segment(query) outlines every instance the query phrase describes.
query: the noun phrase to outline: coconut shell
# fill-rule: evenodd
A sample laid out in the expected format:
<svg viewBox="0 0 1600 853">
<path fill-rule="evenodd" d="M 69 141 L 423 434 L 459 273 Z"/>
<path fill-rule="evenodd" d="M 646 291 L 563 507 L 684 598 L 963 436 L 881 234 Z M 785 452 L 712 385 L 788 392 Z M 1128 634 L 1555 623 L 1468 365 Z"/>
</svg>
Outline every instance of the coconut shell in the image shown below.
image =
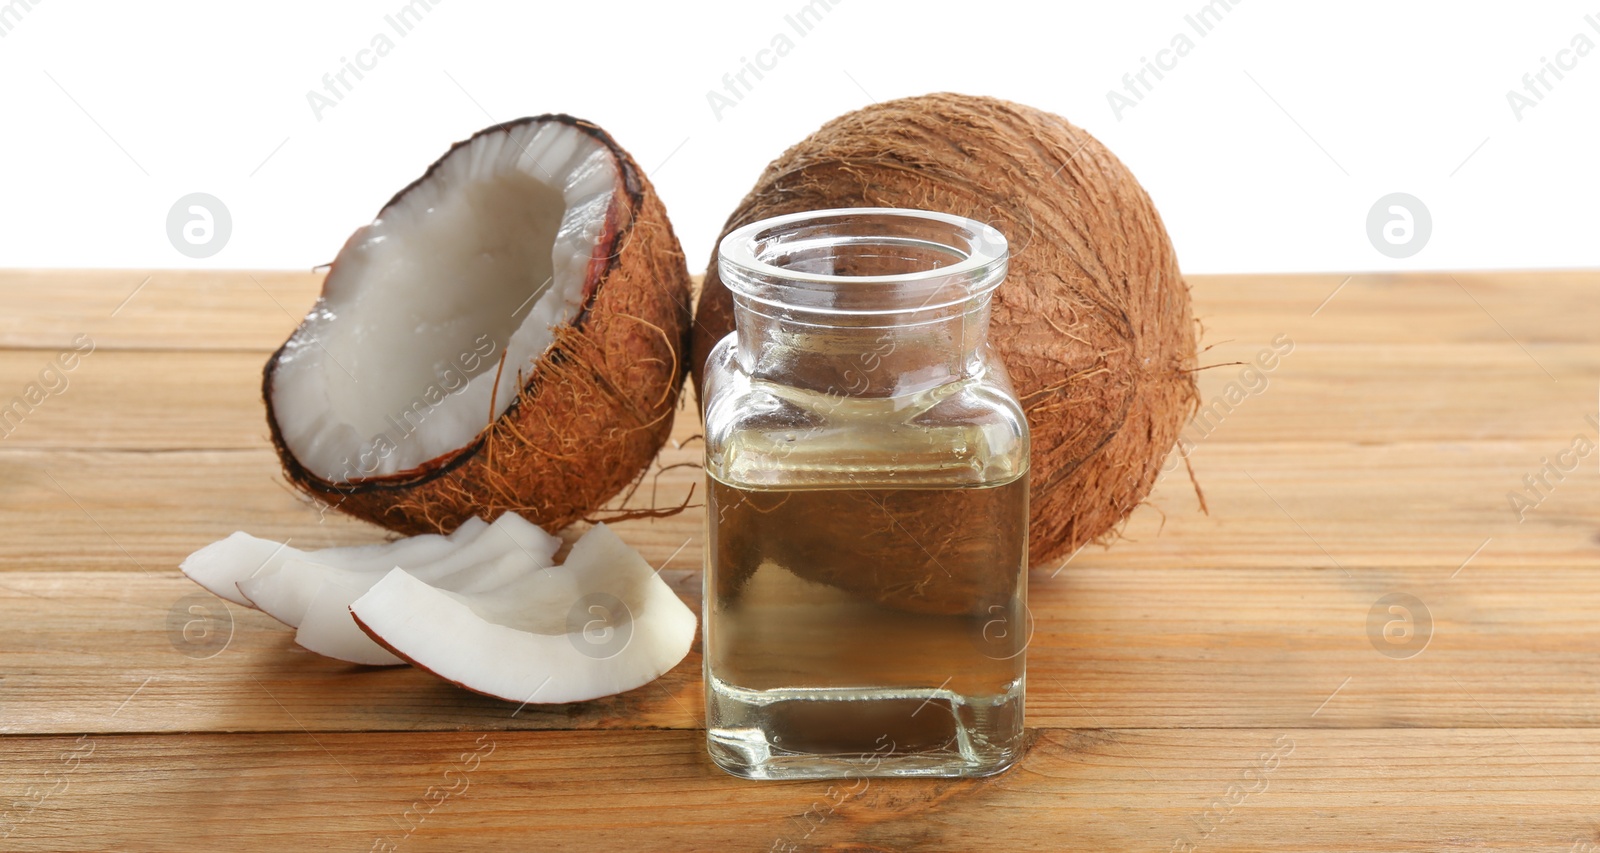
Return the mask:
<svg viewBox="0 0 1600 853">
<path fill-rule="evenodd" d="M 669 435 L 685 368 L 692 294 L 685 258 L 658 196 L 635 160 L 597 125 L 565 115 L 545 115 L 490 127 L 472 139 L 528 122 L 561 122 L 575 127 L 602 143 L 617 160 L 619 184 L 603 236 L 589 266 L 584 305 L 570 324 L 556 328 L 553 343 L 531 368 L 519 394 L 500 417 L 461 449 L 410 471 L 336 484 L 306 469 L 287 448 L 273 412 L 273 375 L 283 347 L 264 366 L 263 391 L 272 438 L 288 480 L 307 494 L 343 512 L 405 534 L 448 533 L 472 515 L 490 520 L 512 510 L 551 532 L 590 516 L 644 472 Z M 431 175 L 437 163 L 424 176 L 394 197 L 385 210 Z"/>
<path fill-rule="evenodd" d="M 1199 401 L 1195 380 L 1196 334 L 1189 294 L 1168 235 L 1151 200 L 1127 168 L 1091 135 L 1056 115 L 998 99 L 943 93 L 879 103 L 832 120 L 769 164 L 724 226 L 723 233 L 771 216 L 828 208 L 875 207 L 911 208 L 953 213 L 989 223 L 1006 235 L 1012 252 L 1007 280 L 994 295 L 990 340 L 1005 364 L 1026 411 L 1032 437 L 1029 547 L 1035 563 L 1061 559 L 1087 542 L 1106 539 L 1148 494 L 1183 425 Z M 709 351 L 734 326 L 731 294 L 719 279 L 714 253 L 697 306 L 691 361 L 698 390 Z"/>
</svg>

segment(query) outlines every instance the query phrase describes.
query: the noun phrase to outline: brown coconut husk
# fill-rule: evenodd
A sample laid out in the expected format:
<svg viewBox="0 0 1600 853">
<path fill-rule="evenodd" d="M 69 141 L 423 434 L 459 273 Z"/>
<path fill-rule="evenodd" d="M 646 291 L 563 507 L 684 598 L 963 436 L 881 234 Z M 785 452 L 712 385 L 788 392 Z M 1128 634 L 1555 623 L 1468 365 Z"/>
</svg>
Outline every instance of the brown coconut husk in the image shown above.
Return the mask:
<svg viewBox="0 0 1600 853">
<path fill-rule="evenodd" d="M 593 513 L 643 473 L 669 435 L 684 372 L 690 319 L 690 280 L 681 248 L 655 190 L 631 156 L 597 125 L 565 115 L 545 115 L 489 127 L 472 138 L 532 122 L 560 122 L 576 127 L 602 143 L 617 160 L 619 181 L 604 235 L 590 262 L 585 305 L 569 325 L 557 327 L 554 342 L 532 367 L 515 402 L 465 447 L 410 471 L 341 483 L 330 482 L 302 466 L 285 445 L 272 408 L 273 375 L 283 347 L 264 366 L 263 391 L 272 438 L 288 480 L 309 495 L 341 511 L 405 534 L 447 533 L 475 514 L 489 520 L 514 510 L 552 533 Z M 430 175 L 438 165 L 394 197 L 391 206 Z"/>
<path fill-rule="evenodd" d="M 1196 338 L 1189 292 L 1160 216 L 1131 172 L 1089 133 L 1052 114 L 999 99 L 944 93 L 884 102 L 834 119 L 768 165 L 749 193 L 728 219 L 722 234 L 763 218 L 815 209 L 883 206 L 949 212 L 988 222 L 1006 235 L 1012 247 L 1008 280 L 994 295 L 990 340 L 1004 361 L 1026 411 L 1032 435 L 1029 547 L 1033 562 L 1055 561 L 1091 541 L 1106 540 L 1149 492 L 1184 423 L 1199 402 L 1195 380 Z M 714 253 L 697 307 L 691 360 L 698 390 L 709 349 L 733 327 L 731 295 L 718 277 Z M 954 602 L 963 592 L 952 586 L 945 598 Z"/>
</svg>

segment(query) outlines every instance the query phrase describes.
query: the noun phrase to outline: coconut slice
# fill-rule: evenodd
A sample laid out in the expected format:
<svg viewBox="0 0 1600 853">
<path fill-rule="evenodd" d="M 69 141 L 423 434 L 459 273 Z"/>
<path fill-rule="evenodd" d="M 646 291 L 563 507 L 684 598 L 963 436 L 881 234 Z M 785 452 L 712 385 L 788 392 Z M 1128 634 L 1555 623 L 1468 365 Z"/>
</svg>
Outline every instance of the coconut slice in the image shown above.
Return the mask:
<svg viewBox="0 0 1600 853">
<path fill-rule="evenodd" d="M 430 535 L 410 537 L 386 543 L 332 548 L 309 552 L 237 531 L 226 538 L 195 551 L 180 564 L 180 571 L 209 591 L 229 601 L 246 606 L 255 606 L 240 590 L 239 585 L 254 575 L 273 572 L 290 561 L 307 561 L 372 571 L 386 571 L 394 567 L 432 561 L 451 551 L 459 541 L 475 536 L 488 526 L 482 519 L 471 518 L 448 537 Z"/>
<path fill-rule="evenodd" d="M 601 523 L 575 544 L 565 564 L 492 589 L 467 593 L 438 588 L 397 568 L 349 607 L 355 621 L 367 633 L 401 658 L 467 689 L 516 703 L 557 703 L 583 701 L 627 691 L 649 683 L 682 661 L 692 645 L 697 623 L 694 615 L 638 554 Z"/>
<path fill-rule="evenodd" d="M 404 665 L 405 661 L 397 657 L 373 641 L 360 631 L 350 617 L 348 609 L 352 601 L 359 599 L 365 590 L 342 586 L 331 581 L 321 583 L 310 600 L 295 638 L 298 645 L 323 656 L 361 665 L 380 666 Z M 404 571 L 397 568 L 390 571 Z"/>
<path fill-rule="evenodd" d="M 391 542 L 390 551 L 350 554 L 334 549 L 275 559 L 238 584 L 238 590 L 249 604 L 291 627 L 299 627 L 310 604 L 326 582 L 354 591 L 351 601 L 383 577 L 388 570 L 403 567 L 434 584 L 455 573 L 483 564 L 495 564 L 504 557 L 521 556 L 523 569 L 530 571 L 547 566 L 561 542 L 514 513 L 505 513 L 491 525 L 475 519 L 447 537 L 427 534 Z M 515 569 L 509 562 L 496 579 L 502 582 L 511 578 Z"/>
<path fill-rule="evenodd" d="M 316 306 L 265 367 L 263 389 L 272 436 L 290 482 L 341 510 L 405 533 L 448 532 L 466 518 L 514 509 L 552 531 L 589 514 L 639 475 L 668 434 L 682 370 L 680 351 L 688 323 L 689 280 L 680 250 L 660 203 L 631 158 L 602 129 L 569 116 L 547 115 L 494 126 L 457 145 L 352 235 L 333 263 Z"/>
<path fill-rule="evenodd" d="M 302 617 L 296 633 L 296 644 L 324 656 L 354 663 L 398 664 L 404 662 L 391 656 L 362 631 L 350 617 L 349 607 L 384 576 L 363 577 L 358 584 L 343 583 L 340 577 L 330 578 L 321 584 Z M 471 594 L 486 594 L 522 578 L 538 575 L 553 565 L 547 554 L 536 555 L 520 551 L 505 554 L 488 562 L 473 564 L 443 575 L 426 565 L 420 573 L 435 580 L 418 577 L 418 581 L 438 590 Z"/>
<path fill-rule="evenodd" d="M 359 664 L 392 665 L 401 663 L 359 630 L 349 616 L 348 607 L 383 577 L 385 571 L 291 560 L 273 570 L 241 582 L 240 587 L 257 607 L 296 629 L 296 642 L 306 649 L 331 658 Z M 510 512 L 436 560 L 411 564 L 414 575 L 426 583 L 459 592 L 477 592 L 495 588 L 550 567 L 561 541 Z"/>
</svg>

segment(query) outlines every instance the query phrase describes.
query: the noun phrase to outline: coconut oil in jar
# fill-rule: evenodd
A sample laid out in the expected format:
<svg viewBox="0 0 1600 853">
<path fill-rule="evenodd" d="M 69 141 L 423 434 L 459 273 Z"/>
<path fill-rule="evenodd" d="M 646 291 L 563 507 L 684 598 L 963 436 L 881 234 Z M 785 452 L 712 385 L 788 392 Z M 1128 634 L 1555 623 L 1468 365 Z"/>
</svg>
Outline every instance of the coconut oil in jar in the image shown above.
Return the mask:
<svg viewBox="0 0 1600 853">
<path fill-rule="evenodd" d="M 986 344 L 989 294 L 1004 279 L 1005 240 L 991 228 L 959 217 L 913 211 L 865 209 L 802 214 L 756 223 L 725 238 L 718 271 L 734 295 L 736 329 L 707 360 L 705 396 L 708 489 L 704 635 L 708 744 L 712 758 L 730 773 L 755 778 L 826 778 L 875 775 L 974 776 L 1001 771 L 1021 754 L 1027 608 L 1027 425 L 1003 369 Z"/>
</svg>

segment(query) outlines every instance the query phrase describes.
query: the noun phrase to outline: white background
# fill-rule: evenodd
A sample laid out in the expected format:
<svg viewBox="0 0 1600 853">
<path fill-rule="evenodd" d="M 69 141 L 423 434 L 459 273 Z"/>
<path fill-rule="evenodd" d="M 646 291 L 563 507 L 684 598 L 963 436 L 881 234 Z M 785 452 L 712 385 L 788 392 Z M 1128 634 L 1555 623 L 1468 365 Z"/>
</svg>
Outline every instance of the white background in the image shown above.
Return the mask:
<svg viewBox="0 0 1600 853">
<path fill-rule="evenodd" d="M 702 270 L 722 222 L 768 161 L 826 120 L 874 101 L 944 89 L 995 95 L 1058 112 L 1098 136 L 1131 167 L 1157 202 L 1188 272 L 1599 266 L 1600 49 L 1588 55 L 1518 120 L 1505 96 L 1581 33 L 1600 44 L 1600 3 L 1280 2 L 1242 0 L 1204 37 L 1184 22 L 1205 0 L 1130 3 L 886 2 L 839 0 L 804 37 L 784 21 L 806 1 L 688 3 L 440 1 L 408 35 L 398 36 L 385 21 L 405 0 L 255 3 L 58 0 L 1 0 L 18 13 L 0 42 L 5 131 L 0 142 L 0 266 L 307 268 L 332 258 L 347 235 L 455 141 L 494 121 L 543 112 L 568 112 L 600 123 L 634 154 L 660 189 L 695 271 Z M 216 256 L 196 261 L 177 252 L 166 237 L 166 214 L 178 198 L 193 191 L 213 194 L 232 212 L 232 238 Z M 1413 194 L 1432 212 L 1433 236 L 1416 256 L 1397 261 L 1376 251 L 1365 233 L 1368 208 L 1392 191 Z M 1137 106 L 1116 117 L 1106 96 L 1181 31 L 1196 45 Z M 716 116 L 706 96 L 783 31 L 796 45 L 737 105 Z M 336 106 L 316 117 L 306 97 L 382 31 L 396 44 Z"/>
</svg>

